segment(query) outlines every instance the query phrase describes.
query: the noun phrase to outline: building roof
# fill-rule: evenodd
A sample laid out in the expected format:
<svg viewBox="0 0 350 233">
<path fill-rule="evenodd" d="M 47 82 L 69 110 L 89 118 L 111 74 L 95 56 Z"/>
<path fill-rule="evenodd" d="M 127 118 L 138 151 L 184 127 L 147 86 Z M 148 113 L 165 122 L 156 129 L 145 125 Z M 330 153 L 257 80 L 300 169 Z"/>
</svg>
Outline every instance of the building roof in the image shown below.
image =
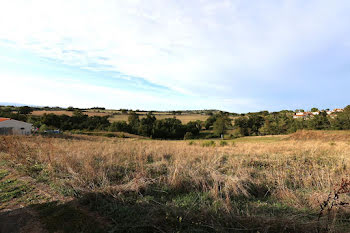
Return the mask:
<svg viewBox="0 0 350 233">
<path fill-rule="evenodd" d="M 0 116 L 0 122 L 7 121 L 5 120 L 10 120 L 10 118 L 1 118 Z"/>
</svg>

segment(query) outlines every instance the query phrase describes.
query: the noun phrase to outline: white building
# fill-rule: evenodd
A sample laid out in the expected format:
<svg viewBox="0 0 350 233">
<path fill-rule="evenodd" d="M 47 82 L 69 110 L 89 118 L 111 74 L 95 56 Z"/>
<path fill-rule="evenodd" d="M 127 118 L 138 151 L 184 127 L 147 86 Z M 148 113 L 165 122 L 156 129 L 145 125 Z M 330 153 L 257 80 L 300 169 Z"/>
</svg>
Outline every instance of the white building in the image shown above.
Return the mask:
<svg viewBox="0 0 350 233">
<path fill-rule="evenodd" d="M 305 119 L 310 117 L 314 115 L 312 112 L 296 112 L 293 117 L 294 119 L 303 118 Z"/>
<path fill-rule="evenodd" d="M 0 135 L 30 135 L 32 130 L 32 124 L 31 124 L 24 122 L 15 120 L 8 118 L 0 118 Z"/>
</svg>

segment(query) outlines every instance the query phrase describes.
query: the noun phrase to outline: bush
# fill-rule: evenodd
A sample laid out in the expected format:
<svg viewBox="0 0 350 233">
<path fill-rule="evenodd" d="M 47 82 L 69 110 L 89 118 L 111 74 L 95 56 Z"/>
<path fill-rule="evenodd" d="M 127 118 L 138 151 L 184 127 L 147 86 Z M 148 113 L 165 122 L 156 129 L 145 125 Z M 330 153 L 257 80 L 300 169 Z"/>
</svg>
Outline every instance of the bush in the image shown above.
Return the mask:
<svg viewBox="0 0 350 233">
<path fill-rule="evenodd" d="M 190 132 L 186 132 L 186 134 L 184 136 L 184 140 L 193 139 L 194 137 L 192 133 Z"/>
<path fill-rule="evenodd" d="M 211 140 L 212 141 L 206 141 L 202 143 L 202 146 L 205 147 L 212 147 L 210 146 L 215 147 L 216 144 L 215 141 Z"/>
<path fill-rule="evenodd" d="M 220 141 L 220 146 L 226 146 L 228 143 L 225 141 Z"/>
<path fill-rule="evenodd" d="M 115 121 L 117 122 L 113 122 L 109 128 L 110 131 L 115 132 L 129 132 L 131 131 L 130 127 L 127 123 L 126 121 Z"/>
</svg>

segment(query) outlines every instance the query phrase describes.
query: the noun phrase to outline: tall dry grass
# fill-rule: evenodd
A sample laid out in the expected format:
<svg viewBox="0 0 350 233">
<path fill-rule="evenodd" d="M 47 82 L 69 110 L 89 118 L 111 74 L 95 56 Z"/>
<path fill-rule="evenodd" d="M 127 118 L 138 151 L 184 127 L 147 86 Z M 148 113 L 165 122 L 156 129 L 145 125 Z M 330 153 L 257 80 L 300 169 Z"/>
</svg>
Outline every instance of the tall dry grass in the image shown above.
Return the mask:
<svg viewBox="0 0 350 233">
<path fill-rule="evenodd" d="M 230 199 L 236 196 L 252 196 L 261 197 L 269 195 L 293 207 L 317 208 L 320 202 L 342 179 L 349 177 L 350 159 L 350 146 L 348 142 L 340 141 L 331 143 L 320 140 L 284 140 L 271 143 L 249 142 L 240 142 L 233 145 L 209 147 L 202 147 L 199 142 L 190 145 L 185 141 L 169 141 L 114 139 L 95 137 L 82 137 L 78 140 L 74 139 L 48 138 L 38 136 L 36 137 L 0 137 L 0 144 L 1 158 L 26 166 L 34 166 L 39 163 L 44 165 L 55 180 L 60 181 L 80 192 L 101 191 L 115 195 L 122 192 L 141 191 L 153 186 L 165 186 L 175 190 L 200 191 L 209 192 L 212 197 L 224 200 L 230 209 Z"/>
</svg>

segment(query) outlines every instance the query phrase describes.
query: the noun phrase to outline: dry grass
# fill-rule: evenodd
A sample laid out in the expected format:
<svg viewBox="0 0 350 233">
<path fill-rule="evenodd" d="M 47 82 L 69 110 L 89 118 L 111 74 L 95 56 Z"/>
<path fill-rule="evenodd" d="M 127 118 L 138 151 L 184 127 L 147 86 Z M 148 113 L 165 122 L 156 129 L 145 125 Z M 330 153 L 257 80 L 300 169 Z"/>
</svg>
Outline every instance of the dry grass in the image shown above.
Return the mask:
<svg viewBox="0 0 350 233">
<path fill-rule="evenodd" d="M 350 131 L 346 130 L 339 131 L 331 130 L 324 131 L 308 130 L 301 130 L 289 136 L 290 139 L 295 140 L 313 140 L 332 141 L 350 141 Z"/>
<path fill-rule="evenodd" d="M 319 211 L 319 205 L 327 196 L 329 192 L 341 182 L 342 178 L 348 178 L 350 173 L 350 142 L 342 140 L 333 143 L 323 140 L 296 140 L 292 138 L 276 140 L 271 143 L 267 143 L 263 140 L 242 140 L 222 146 L 202 147 L 202 141 L 195 141 L 191 143 L 187 141 L 165 141 L 92 137 L 82 137 L 78 140 L 70 140 L 58 138 L 46 138 L 40 137 L 0 137 L 0 151 L 6 152 L 0 156 L 17 164 L 27 164 L 31 166 L 36 163 L 45 164 L 49 172 L 56 181 L 72 188 L 78 193 L 91 192 L 102 192 L 117 196 L 124 193 L 135 192 L 142 192 L 153 187 L 167 187 L 171 190 L 183 190 L 187 192 L 196 192 L 207 193 L 212 198 L 222 203 L 222 209 L 231 213 L 238 213 L 242 216 L 253 216 L 258 214 L 261 209 L 269 210 L 269 200 L 284 206 L 281 211 L 286 207 L 302 212 L 308 210 L 311 214 Z M 237 205 L 237 198 L 255 199 L 244 209 Z"/>
<path fill-rule="evenodd" d="M 320 141 L 295 141 L 285 140 L 272 143 L 246 142 L 238 142 L 234 145 L 211 147 L 202 147 L 199 142 L 191 146 L 185 141 L 162 141 L 146 140 L 110 139 L 95 137 L 89 140 L 69 140 L 56 138 L 30 137 L 15 138 L 11 137 L 2 137 L 2 150 L 8 152 L 15 161 L 25 163 L 29 160 L 34 160 L 46 164 L 56 173 L 69 175 L 69 181 L 77 189 L 129 191 L 147 187 L 150 183 L 163 183 L 175 187 L 185 186 L 195 189 L 209 191 L 217 196 L 221 195 L 228 196 L 235 194 L 251 195 L 249 186 L 266 186 L 276 194 L 290 190 L 292 193 L 297 189 L 308 189 L 316 192 L 329 190 L 343 178 L 348 176 L 350 165 L 350 144 L 345 142 L 338 142 L 334 145 Z M 120 180 L 115 177 L 119 169 L 125 169 L 120 175 Z M 309 205 L 314 206 L 318 204 L 310 202 Z"/>
</svg>

